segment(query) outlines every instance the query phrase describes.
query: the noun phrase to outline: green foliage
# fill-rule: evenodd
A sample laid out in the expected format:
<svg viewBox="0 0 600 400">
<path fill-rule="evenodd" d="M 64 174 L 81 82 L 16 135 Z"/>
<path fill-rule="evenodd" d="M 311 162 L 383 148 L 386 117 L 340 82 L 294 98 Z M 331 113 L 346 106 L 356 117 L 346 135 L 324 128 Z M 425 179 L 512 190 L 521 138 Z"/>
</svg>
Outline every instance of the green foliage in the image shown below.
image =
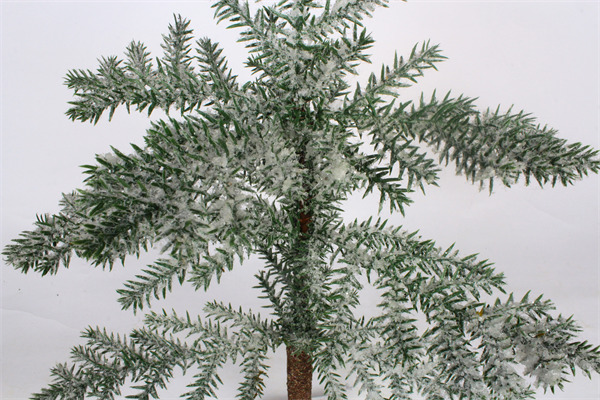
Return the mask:
<svg viewBox="0 0 600 400">
<path fill-rule="evenodd" d="M 115 398 L 129 381 L 136 392 L 128 398 L 155 399 L 177 369 L 194 374 L 186 400 L 214 397 L 221 382 L 218 372 L 228 360 L 241 365 L 240 399 L 254 399 L 264 394 L 268 354 L 283 345 L 308 353 L 329 399 L 347 399 L 344 382 L 349 379 L 368 399 L 407 399 L 416 392 L 427 398 L 524 399 L 535 393 L 522 374 L 542 388 L 560 388 L 574 369 L 600 372 L 600 349 L 574 340 L 578 327 L 570 318 L 551 316 L 552 303 L 541 299 L 484 303 L 484 297 L 505 291 L 503 277 L 488 260 L 437 247 L 434 242 L 381 221 L 344 222 L 340 205 L 352 192 L 379 193 L 381 206 L 404 213 L 414 189 L 437 184 L 439 167 L 454 161 L 458 173 L 491 189 L 495 178 L 508 187 L 520 180 L 567 185 L 600 167 L 596 150 L 580 144 L 569 144 L 522 112 L 478 111 L 466 96 L 422 99 L 417 103 L 397 101 L 399 93 L 445 59 L 438 46 L 428 42 L 415 46 L 407 58 L 399 57 L 351 91 L 346 79 L 360 63 L 370 61 L 366 51 L 374 44 L 361 22 L 384 0 L 285 1 L 251 10 L 247 2 L 220 0 L 214 3 L 216 20 L 242 30 L 240 39 L 251 52 L 247 62 L 256 79 L 239 85 L 219 46 L 208 39 L 199 40 L 194 49 L 189 22 L 177 16 L 163 42 L 164 56 L 153 61 L 142 42 L 130 43 L 124 59 L 102 58 L 97 72 L 78 70 L 68 72 L 66 82 L 76 96 L 67 114 L 73 120 L 97 122 L 106 110 L 110 118 L 118 106 L 151 114 L 156 108 L 181 114 L 153 122 L 145 137 L 145 148 L 133 146 L 131 155 L 115 149 L 85 167 L 85 188 L 64 196 L 59 214 L 39 216 L 34 230 L 25 232 L 4 250 L 7 262 L 25 273 L 55 274 L 74 254 L 104 268 L 157 245 L 164 255 L 119 289 L 122 308 L 137 311 L 168 295 L 176 282 L 204 290 L 251 255 L 259 255 L 265 267 L 256 274 L 256 287 L 270 304 L 267 317 L 217 302 L 207 303 L 203 316 L 148 312 L 144 327 L 124 338 L 93 327 L 82 333 L 87 343 L 72 350 L 73 366 L 59 365 L 52 370 L 55 381 L 33 398 L 52 399 Z M 355 314 L 365 279 L 381 292 L 380 314 L 368 319 Z M 431 159 L 424 147 L 434 148 L 440 159 Z"/>
</svg>

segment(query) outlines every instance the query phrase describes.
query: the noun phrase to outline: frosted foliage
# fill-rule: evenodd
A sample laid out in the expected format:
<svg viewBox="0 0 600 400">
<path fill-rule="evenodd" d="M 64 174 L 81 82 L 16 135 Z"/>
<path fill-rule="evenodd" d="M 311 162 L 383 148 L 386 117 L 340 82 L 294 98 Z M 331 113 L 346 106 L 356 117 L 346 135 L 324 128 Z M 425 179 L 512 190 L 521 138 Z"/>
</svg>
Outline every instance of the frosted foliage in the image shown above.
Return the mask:
<svg viewBox="0 0 600 400">
<path fill-rule="evenodd" d="M 349 222 L 342 217 L 342 203 L 354 192 L 379 194 L 379 206 L 404 213 L 415 189 L 437 184 L 439 170 L 452 161 L 460 174 L 492 191 L 494 179 L 508 186 L 520 181 L 567 185 L 600 167 L 596 150 L 578 143 L 570 144 L 523 112 L 478 111 L 473 100 L 461 96 L 402 101 L 400 93 L 445 59 L 437 45 L 424 42 L 351 89 L 345 78 L 356 71 L 374 42 L 361 23 L 384 0 L 290 1 L 251 6 L 236 0 L 216 0 L 216 19 L 241 30 L 240 39 L 249 49 L 247 64 L 254 74 L 252 81 L 239 83 L 217 44 L 206 38 L 193 43 L 189 22 L 177 16 L 163 39 L 164 56 L 154 59 L 139 41 L 129 44 L 125 59 L 103 58 L 97 71 L 77 70 L 68 73 L 67 84 L 77 96 L 67 114 L 74 120 L 97 122 L 105 110 L 111 116 L 118 106 L 151 114 L 158 107 L 170 116 L 154 121 L 146 133 L 144 147 L 133 146 L 128 155 L 117 149 L 96 157 L 96 164 L 85 165 L 85 188 L 64 196 L 59 214 L 39 216 L 33 231 L 25 232 L 4 250 L 8 262 L 23 272 L 56 273 L 76 255 L 104 267 L 155 246 L 163 255 L 124 284 L 118 300 L 124 308 L 138 311 L 169 295 L 175 284 L 191 284 L 195 290 L 205 290 L 255 255 L 263 262 L 255 277 L 260 296 L 267 302 L 266 316 L 219 302 L 208 302 L 201 316 L 149 311 L 144 326 L 125 337 L 90 328 L 83 335 L 87 343 L 74 349 L 72 363 L 54 368 L 55 381 L 33 398 L 41 400 L 92 397 L 115 398 L 130 379 L 138 399 L 155 398 L 176 370 L 195 371 L 185 399 L 213 399 L 221 382 L 218 373 L 229 360 L 240 365 L 239 399 L 254 399 L 263 395 L 270 352 L 283 345 L 308 355 L 329 400 L 348 398 L 346 384 L 350 381 L 363 399 L 526 399 L 534 393 L 527 379 L 540 388 L 559 389 L 576 367 L 588 373 L 600 371 L 599 349 L 574 339 L 579 328 L 572 320 L 553 316 L 551 302 L 538 298 L 484 303 L 482 299 L 505 291 L 504 280 L 489 261 L 446 248 L 380 219 Z M 360 294 L 365 285 L 372 285 L 380 297 L 376 315 L 360 316 Z M 424 146 L 432 148 L 440 158 L 432 159 Z"/>
</svg>

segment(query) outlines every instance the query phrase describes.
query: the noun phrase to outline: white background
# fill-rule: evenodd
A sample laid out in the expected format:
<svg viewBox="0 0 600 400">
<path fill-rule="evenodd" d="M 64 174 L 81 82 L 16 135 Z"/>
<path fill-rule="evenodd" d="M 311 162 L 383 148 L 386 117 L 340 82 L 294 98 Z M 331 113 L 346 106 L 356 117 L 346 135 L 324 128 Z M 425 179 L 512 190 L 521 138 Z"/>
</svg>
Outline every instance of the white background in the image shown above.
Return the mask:
<svg viewBox="0 0 600 400">
<path fill-rule="evenodd" d="M 140 144 L 148 121 L 142 116 L 118 111 L 110 125 L 104 117 L 97 126 L 71 122 L 64 116 L 71 94 L 62 84 L 66 71 L 73 68 L 96 68 L 100 55 L 121 55 L 131 39 L 144 41 L 156 57 L 160 54 L 160 39 L 176 12 L 190 19 L 197 37 L 208 36 L 219 42 L 242 81 L 249 77 L 242 67 L 245 51 L 236 41 L 236 32 L 214 24 L 209 1 L 176 2 L 4 1 L 2 5 L 2 86 L 1 90 L 2 166 L 2 248 L 21 231 L 31 229 L 36 213 L 57 212 L 60 194 L 81 186 L 82 177 L 80 165 L 93 162 L 94 154 L 109 152 L 109 144 L 128 152 L 128 142 Z M 563 138 L 599 147 L 599 3 L 595 1 L 501 1 L 414 1 L 407 3 L 393 2 L 389 9 L 379 9 L 367 25 L 376 40 L 372 64 L 360 71 L 378 70 L 381 62 L 392 63 L 394 50 L 406 55 L 414 43 L 429 39 L 440 44 L 449 60 L 420 80 L 419 90 L 460 93 L 477 98 L 479 107 L 511 106 L 533 113 L 544 124 L 557 128 Z M 506 273 L 509 290 L 521 297 L 529 289 L 536 296 L 542 293 L 554 301 L 561 313 L 574 316 L 584 328 L 580 338 L 600 343 L 599 318 L 599 221 L 598 176 L 589 177 L 569 188 L 514 187 L 510 190 L 498 187 L 492 197 L 453 174 L 451 166 L 438 187 L 427 189 L 427 196 L 417 195 L 405 218 L 393 216 L 393 221 L 447 246 L 455 241 L 464 254 L 476 253 L 495 262 L 498 269 Z M 49 368 L 68 359 L 69 348 L 81 342 L 78 333 L 90 325 L 124 333 L 139 325 L 142 317 L 119 309 L 115 290 L 145 264 L 135 260 L 108 273 L 74 259 L 71 268 L 51 277 L 25 276 L 2 264 L 2 399 L 23 399 L 49 382 Z M 169 301 L 157 303 L 158 307 L 199 310 L 203 302 L 214 297 L 239 305 L 259 307 L 251 276 L 258 266 L 251 262 L 224 277 L 223 285 L 197 295 L 185 288 L 176 288 Z M 591 381 L 578 374 L 573 383 L 549 399 L 600 399 L 600 379 L 596 374 Z M 284 358 L 276 353 L 265 399 L 285 399 Z M 349 217 L 365 218 L 376 212 L 376 202 L 352 200 L 348 205 Z M 233 398 L 237 384 L 234 367 L 223 372 L 224 389 L 219 398 Z M 183 390 L 186 379 L 178 379 L 168 397 Z M 374 302 L 365 296 L 367 310 Z"/>
</svg>

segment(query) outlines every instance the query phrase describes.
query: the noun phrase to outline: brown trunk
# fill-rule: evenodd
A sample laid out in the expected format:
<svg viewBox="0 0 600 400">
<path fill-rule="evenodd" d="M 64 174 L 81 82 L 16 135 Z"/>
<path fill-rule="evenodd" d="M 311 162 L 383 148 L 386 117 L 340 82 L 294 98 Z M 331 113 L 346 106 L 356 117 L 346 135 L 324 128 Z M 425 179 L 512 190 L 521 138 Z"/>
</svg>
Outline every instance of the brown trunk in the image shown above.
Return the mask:
<svg viewBox="0 0 600 400">
<path fill-rule="evenodd" d="M 300 228 L 303 238 L 306 238 L 307 235 L 309 230 L 309 226 L 311 222 L 311 218 L 312 219 L 310 215 L 303 211 L 302 212 L 301 210 L 299 219 L 300 224 Z"/>
<path fill-rule="evenodd" d="M 312 384 L 312 364 L 310 356 L 303 352 L 295 353 L 293 348 L 289 347 L 286 348 L 287 354 L 287 384 L 288 400 L 311 400 Z"/>
<path fill-rule="evenodd" d="M 312 379 L 313 369 L 311 356 L 305 352 L 301 351 L 296 352 L 293 346 L 288 345 L 286 348 L 287 356 L 287 386 L 288 400 L 311 400 L 312 396 Z M 298 206 L 300 231 L 300 243 L 309 239 L 312 216 L 309 205 L 311 201 L 309 185 L 305 182 L 303 186 L 308 196 L 304 200 L 299 202 Z M 298 297 L 298 302 L 295 306 L 297 310 L 304 310 L 308 312 L 308 304 L 300 293 Z M 298 160 L 301 165 L 310 169 L 306 161 L 306 155 L 304 146 L 298 152 Z M 301 283 L 304 280 L 303 276 L 297 276 Z M 300 111 L 305 112 L 304 107 Z M 302 115 L 300 119 L 305 119 Z"/>
</svg>

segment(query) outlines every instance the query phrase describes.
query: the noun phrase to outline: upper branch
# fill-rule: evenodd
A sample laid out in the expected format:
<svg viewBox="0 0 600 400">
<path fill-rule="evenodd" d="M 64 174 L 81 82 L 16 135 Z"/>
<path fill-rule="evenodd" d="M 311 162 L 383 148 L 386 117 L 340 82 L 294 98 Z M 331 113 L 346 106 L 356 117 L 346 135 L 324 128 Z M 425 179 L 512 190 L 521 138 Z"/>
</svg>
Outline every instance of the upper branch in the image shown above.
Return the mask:
<svg viewBox="0 0 600 400">
<path fill-rule="evenodd" d="M 375 74 L 371 74 L 364 90 L 358 84 L 352 99 L 346 101 L 339 113 L 356 122 L 358 128 L 364 130 L 370 128 L 373 122 L 372 117 L 377 117 L 377 111 L 374 107 L 383 101 L 382 96 L 398 97 L 397 89 L 410 86 L 419 77 L 423 76 L 424 71 L 431 68 L 436 69 L 436 64 L 446 59 L 441 53 L 438 45 L 432 45 L 427 41 L 422 44 L 419 50 L 416 44 L 411 51 L 410 56 L 405 61 L 403 57 L 395 56 L 392 68 L 383 64 L 379 78 Z M 364 119 L 364 115 L 370 116 Z"/>
<path fill-rule="evenodd" d="M 185 124 L 172 120 L 170 125 L 164 122 L 156 123 L 148 132 L 146 150 L 134 146 L 135 153 L 128 156 L 113 148 L 114 153 L 97 157 L 98 165 L 87 165 L 86 189 L 64 197 L 61 212 L 57 215 L 40 218 L 34 231 L 26 232 L 5 250 L 8 262 L 24 272 L 33 269 L 42 273 L 55 273 L 60 263 L 67 265 L 72 251 L 98 265 L 112 264 L 115 259 L 123 259 L 127 254 L 136 254 L 150 244 L 160 241 L 164 244 L 163 251 L 169 250 L 172 256 L 180 262 L 197 257 L 198 245 L 211 240 L 218 242 L 226 239 L 232 247 L 239 245 L 234 238 L 232 226 L 235 222 L 235 208 L 249 196 L 234 194 L 242 183 L 236 177 L 237 171 L 209 160 L 217 160 L 223 149 L 224 141 L 207 145 L 206 135 L 211 131 L 204 131 L 201 120 L 188 119 Z"/>
<path fill-rule="evenodd" d="M 458 172 L 483 185 L 488 179 L 491 191 L 494 177 L 499 178 L 507 187 L 516 182 L 522 174 L 527 185 L 533 177 L 541 185 L 549 182 L 554 186 L 558 181 L 566 186 L 590 172 L 597 173 L 600 169 L 600 163 L 597 150 L 579 143 L 569 143 L 565 140 L 555 136 L 556 130 L 534 124 L 534 119 L 523 112 L 514 115 L 509 111 L 503 115 L 499 110 L 480 112 L 473 107 L 473 100 L 461 97 L 453 99 L 447 96 L 439 102 L 434 95 L 428 103 L 422 97 L 419 107 L 414 107 L 410 112 L 398 111 L 396 117 L 406 129 L 409 136 L 415 137 L 433 147 L 439 154 L 440 162 L 454 161 Z"/>
<path fill-rule="evenodd" d="M 334 30 L 341 33 L 344 29 L 349 27 L 349 23 L 360 25 L 363 17 L 370 17 L 372 12 L 376 7 L 381 6 L 386 7 L 389 0 L 338 0 L 334 1 L 332 6 L 330 0 L 328 0 L 325 6 L 325 10 L 316 20 L 315 26 L 324 32 L 329 33 Z"/>
<path fill-rule="evenodd" d="M 137 42 L 132 42 L 127 49 L 125 62 L 115 57 L 102 58 L 97 72 L 86 70 L 73 70 L 68 72 L 65 82 L 68 88 L 73 89 L 78 99 L 69 103 L 73 106 L 66 113 L 72 120 L 89 121 L 97 123 L 103 113 L 108 110 L 110 119 L 119 105 L 125 105 L 128 111 L 133 107 L 140 112 L 147 109 L 149 114 L 156 108 L 160 108 L 168 112 L 171 107 L 176 107 L 182 114 L 199 107 L 202 101 L 212 94 L 203 81 L 196 75 L 191 64 L 190 47 L 188 42 L 192 39 L 189 21 L 176 17 L 175 24 L 169 26 L 169 34 L 164 36 L 163 48 L 166 55 L 161 59 L 157 59 L 157 67 L 154 66 L 144 44 Z"/>
</svg>

